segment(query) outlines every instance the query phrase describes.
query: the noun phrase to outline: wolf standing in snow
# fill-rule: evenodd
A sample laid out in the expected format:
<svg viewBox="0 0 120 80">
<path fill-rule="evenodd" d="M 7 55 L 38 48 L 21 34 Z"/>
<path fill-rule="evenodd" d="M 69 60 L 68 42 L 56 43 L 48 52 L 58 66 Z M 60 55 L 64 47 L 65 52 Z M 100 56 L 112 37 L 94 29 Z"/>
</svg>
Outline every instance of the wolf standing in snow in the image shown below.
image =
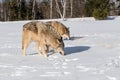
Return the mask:
<svg viewBox="0 0 120 80">
<path fill-rule="evenodd" d="M 36 22 L 30 22 L 23 25 L 22 39 L 22 53 L 24 57 L 26 54 L 26 49 L 28 46 L 32 41 L 36 42 L 36 45 L 37 45 L 37 44 L 39 41 L 39 37 L 37 36 L 38 32 L 38 30 L 36 26 Z M 37 46 L 36 47 L 37 53 L 39 51 L 37 47 Z"/>
<path fill-rule="evenodd" d="M 47 54 L 46 54 L 48 51 L 49 47 L 51 47 L 56 51 L 62 54 L 63 56 L 64 54 L 64 43 L 61 37 L 56 30 L 52 27 L 44 23 L 39 21 L 40 22 L 31 22 L 24 25 L 23 28 L 22 43 L 22 52 L 25 57 L 26 53 L 26 49 L 30 43 L 31 41 L 35 41 L 36 43 L 36 49 L 38 53 L 40 52 L 39 49 L 40 47 L 40 51 L 41 49 L 43 55 L 46 57 L 47 57 Z"/>
<path fill-rule="evenodd" d="M 70 39 L 70 33 L 69 28 L 68 28 L 63 24 L 57 21 L 49 21 L 45 23 L 53 27 L 54 29 L 55 27 L 55 30 L 59 33 L 62 38 L 65 38 Z"/>
</svg>

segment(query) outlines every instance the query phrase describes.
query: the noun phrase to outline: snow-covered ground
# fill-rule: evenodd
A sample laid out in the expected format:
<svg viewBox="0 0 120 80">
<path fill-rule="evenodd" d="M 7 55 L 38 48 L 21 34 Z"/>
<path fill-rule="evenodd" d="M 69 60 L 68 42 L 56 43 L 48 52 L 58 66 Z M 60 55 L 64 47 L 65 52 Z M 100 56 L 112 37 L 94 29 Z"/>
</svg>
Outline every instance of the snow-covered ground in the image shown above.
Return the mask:
<svg viewBox="0 0 120 80">
<path fill-rule="evenodd" d="M 27 23 L 29 21 L 4 22 L 0 22 L 0 80 L 120 80 L 120 29 L 120 17 L 112 17 L 107 20 L 96 21 L 92 18 L 83 18 L 67 19 L 67 21 L 58 20 L 64 24 L 68 27 L 70 27 L 71 39 L 72 40 L 64 40 L 65 46 L 65 50 L 66 56 L 63 56 L 58 53 L 53 54 L 46 58 L 36 53 L 35 48 L 35 43 L 33 43 L 28 47 L 27 52 L 27 56 L 23 57 L 21 52 L 22 40 L 22 28 L 23 24 Z"/>
</svg>

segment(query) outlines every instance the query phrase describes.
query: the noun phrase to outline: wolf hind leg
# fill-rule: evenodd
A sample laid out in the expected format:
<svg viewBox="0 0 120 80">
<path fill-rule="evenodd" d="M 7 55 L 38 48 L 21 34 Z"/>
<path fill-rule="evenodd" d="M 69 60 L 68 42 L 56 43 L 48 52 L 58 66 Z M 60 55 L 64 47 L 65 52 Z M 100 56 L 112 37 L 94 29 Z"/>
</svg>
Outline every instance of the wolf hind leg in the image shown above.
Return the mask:
<svg viewBox="0 0 120 80">
<path fill-rule="evenodd" d="M 40 43 L 38 42 L 36 42 L 36 51 L 40 56 L 41 54 L 41 50 Z"/>
<path fill-rule="evenodd" d="M 27 33 L 25 35 L 25 32 L 23 32 L 22 41 L 22 55 L 25 56 L 26 56 L 26 50 L 31 41 Z"/>
</svg>

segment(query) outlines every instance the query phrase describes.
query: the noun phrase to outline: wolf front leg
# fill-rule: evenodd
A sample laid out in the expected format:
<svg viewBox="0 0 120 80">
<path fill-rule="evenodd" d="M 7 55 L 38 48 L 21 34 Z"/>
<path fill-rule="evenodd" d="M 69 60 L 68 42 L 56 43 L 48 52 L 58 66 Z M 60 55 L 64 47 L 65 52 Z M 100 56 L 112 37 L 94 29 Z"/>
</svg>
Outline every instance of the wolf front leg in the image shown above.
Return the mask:
<svg viewBox="0 0 120 80">
<path fill-rule="evenodd" d="M 39 45 L 40 51 L 41 49 L 42 54 L 44 57 L 48 57 L 47 53 L 48 51 L 48 47 L 44 42 L 40 42 Z"/>
<path fill-rule="evenodd" d="M 36 51 L 40 56 L 41 54 L 41 50 L 40 43 L 38 42 L 36 42 Z"/>
</svg>

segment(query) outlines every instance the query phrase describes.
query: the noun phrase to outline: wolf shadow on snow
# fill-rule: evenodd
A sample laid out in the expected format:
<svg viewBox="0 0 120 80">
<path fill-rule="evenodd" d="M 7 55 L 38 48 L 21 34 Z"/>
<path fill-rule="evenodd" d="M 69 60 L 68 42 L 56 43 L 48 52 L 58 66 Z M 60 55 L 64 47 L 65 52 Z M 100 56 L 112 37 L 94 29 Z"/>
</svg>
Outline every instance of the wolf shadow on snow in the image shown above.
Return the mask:
<svg viewBox="0 0 120 80">
<path fill-rule="evenodd" d="M 66 47 L 65 50 L 66 55 L 74 54 L 75 53 L 86 51 L 90 49 L 90 47 L 88 46 L 76 46 L 72 47 Z"/>
<path fill-rule="evenodd" d="M 88 46 L 74 46 L 72 47 L 65 47 L 65 54 L 67 55 L 79 52 L 81 52 L 89 50 L 91 48 Z M 74 36 L 69 39 L 72 41 L 77 40 L 85 37 L 81 36 L 76 36 L 78 37 Z"/>
</svg>

